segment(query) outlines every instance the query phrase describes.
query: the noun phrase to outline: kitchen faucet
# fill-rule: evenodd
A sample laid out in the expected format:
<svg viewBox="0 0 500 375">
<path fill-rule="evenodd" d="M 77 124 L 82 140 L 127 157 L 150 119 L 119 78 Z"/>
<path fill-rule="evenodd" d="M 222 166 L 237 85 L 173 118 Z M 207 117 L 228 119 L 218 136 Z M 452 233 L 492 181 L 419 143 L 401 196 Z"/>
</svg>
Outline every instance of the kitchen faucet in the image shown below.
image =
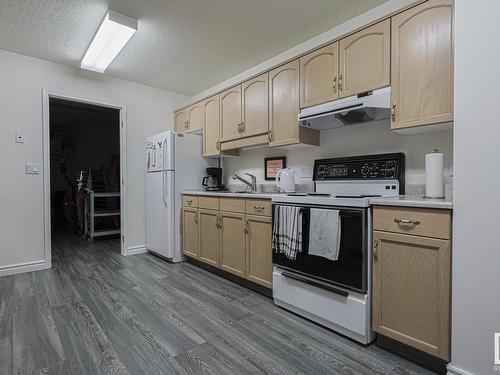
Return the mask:
<svg viewBox="0 0 500 375">
<path fill-rule="evenodd" d="M 257 189 L 256 176 L 253 175 L 248 173 L 244 173 L 249 176 L 250 176 L 251 180 L 251 182 L 242 177 L 235 173 L 234 175 L 233 173 L 232 179 L 235 180 L 237 179 L 251 188 L 252 193 L 258 192 L 257 191 Z"/>
</svg>

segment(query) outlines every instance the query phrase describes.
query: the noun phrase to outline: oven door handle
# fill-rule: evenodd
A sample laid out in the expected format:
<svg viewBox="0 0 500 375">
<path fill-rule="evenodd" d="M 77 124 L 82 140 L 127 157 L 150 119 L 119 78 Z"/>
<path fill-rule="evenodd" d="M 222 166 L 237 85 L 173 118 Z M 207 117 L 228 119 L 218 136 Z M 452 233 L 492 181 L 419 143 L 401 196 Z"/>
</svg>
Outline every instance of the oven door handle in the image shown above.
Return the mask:
<svg viewBox="0 0 500 375">
<path fill-rule="evenodd" d="M 336 294 L 346 297 L 348 297 L 349 293 L 343 290 L 314 281 L 291 272 L 282 271 L 281 274 L 283 276 L 303 282 L 312 286 L 327 290 Z"/>
</svg>

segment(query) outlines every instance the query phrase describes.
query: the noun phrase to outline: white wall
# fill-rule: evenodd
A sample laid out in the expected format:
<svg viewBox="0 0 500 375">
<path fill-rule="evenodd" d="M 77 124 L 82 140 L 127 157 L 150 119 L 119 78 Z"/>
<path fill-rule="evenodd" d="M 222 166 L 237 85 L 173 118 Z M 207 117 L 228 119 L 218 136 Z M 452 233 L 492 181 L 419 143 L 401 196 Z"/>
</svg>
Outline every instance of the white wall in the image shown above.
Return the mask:
<svg viewBox="0 0 500 375">
<path fill-rule="evenodd" d="M 63 94 L 107 103 L 127 106 L 127 118 L 128 228 L 128 246 L 142 246 L 145 242 L 145 215 L 144 211 L 145 191 L 144 160 L 144 138 L 149 135 L 172 128 L 172 111 L 187 100 L 185 96 L 145 86 L 84 71 L 77 69 L 0 50 L 0 250 L 0 270 L 13 265 L 43 260 L 43 182 L 42 175 L 24 175 L 24 165 L 27 161 L 42 163 L 42 89 Z M 23 130 L 25 137 L 25 144 L 14 144 L 15 129 Z"/>
<path fill-rule="evenodd" d="M 500 190 L 500 160 L 499 156 L 500 124 L 497 112 L 500 77 L 498 62 L 500 58 L 499 38 L 500 32 L 500 2 L 496 0 L 471 1 L 467 0 L 455 0 L 455 117 L 454 142 L 455 155 L 453 260 L 452 325 L 452 365 L 449 372 L 460 374 L 456 369 L 461 370 L 463 374 L 494 374 L 494 332 L 500 332 L 500 245 L 498 233 L 500 204 L 497 198 Z"/>
<path fill-rule="evenodd" d="M 436 148 L 444 153 L 446 183 L 451 183 L 452 165 L 452 130 L 418 135 L 401 135 L 390 130 L 389 120 L 376 123 L 340 128 L 321 132 L 320 141 L 320 147 L 310 146 L 286 150 L 280 149 L 266 148 L 244 151 L 240 151 L 240 158 L 228 158 L 224 160 L 224 169 L 226 184 L 238 183 L 231 180 L 231 175 L 236 172 L 248 172 L 256 175 L 260 183 L 264 182 L 264 158 L 270 156 L 287 156 L 287 166 L 296 170 L 296 183 L 307 183 L 311 181 L 310 174 L 314 159 L 321 158 L 350 156 L 368 154 L 395 152 L 404 152 L 406 156 L 406 184 L 425 184 L 425 154 Z M 309 172 L 303 169 L 309 167 Z"/>
</svg>

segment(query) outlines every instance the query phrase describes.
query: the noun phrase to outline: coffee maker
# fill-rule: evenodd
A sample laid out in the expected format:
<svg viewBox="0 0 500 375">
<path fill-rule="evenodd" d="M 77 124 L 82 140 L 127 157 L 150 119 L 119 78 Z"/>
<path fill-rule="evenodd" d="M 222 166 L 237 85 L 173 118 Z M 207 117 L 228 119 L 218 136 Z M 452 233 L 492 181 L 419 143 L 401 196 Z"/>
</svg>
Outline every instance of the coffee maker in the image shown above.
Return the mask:
<svg viewBox="0 0 500 375">
<path fill-rule="evenodd" d="M 222 168 L 210 167 L 206 169 L 207 176 L 203 177 L 202 186 L 208 191 L 219 191 L 226 190 L 222 183 Z"/>
</svg>

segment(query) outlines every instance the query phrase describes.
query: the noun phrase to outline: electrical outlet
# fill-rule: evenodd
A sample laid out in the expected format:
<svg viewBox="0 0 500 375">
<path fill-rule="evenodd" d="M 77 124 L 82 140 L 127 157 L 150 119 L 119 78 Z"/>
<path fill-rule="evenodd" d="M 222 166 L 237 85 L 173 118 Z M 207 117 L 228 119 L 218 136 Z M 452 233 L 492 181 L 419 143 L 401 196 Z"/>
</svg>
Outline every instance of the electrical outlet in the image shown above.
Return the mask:
<svg viewBox="0 0 500 375">
<path fill-rule="evenodd" d="M 20 131 L 16 131 L 15 136 L 15 142 L 21 144 L 25 143 L 24 142 L 24 134 Z"/>
</svg>

